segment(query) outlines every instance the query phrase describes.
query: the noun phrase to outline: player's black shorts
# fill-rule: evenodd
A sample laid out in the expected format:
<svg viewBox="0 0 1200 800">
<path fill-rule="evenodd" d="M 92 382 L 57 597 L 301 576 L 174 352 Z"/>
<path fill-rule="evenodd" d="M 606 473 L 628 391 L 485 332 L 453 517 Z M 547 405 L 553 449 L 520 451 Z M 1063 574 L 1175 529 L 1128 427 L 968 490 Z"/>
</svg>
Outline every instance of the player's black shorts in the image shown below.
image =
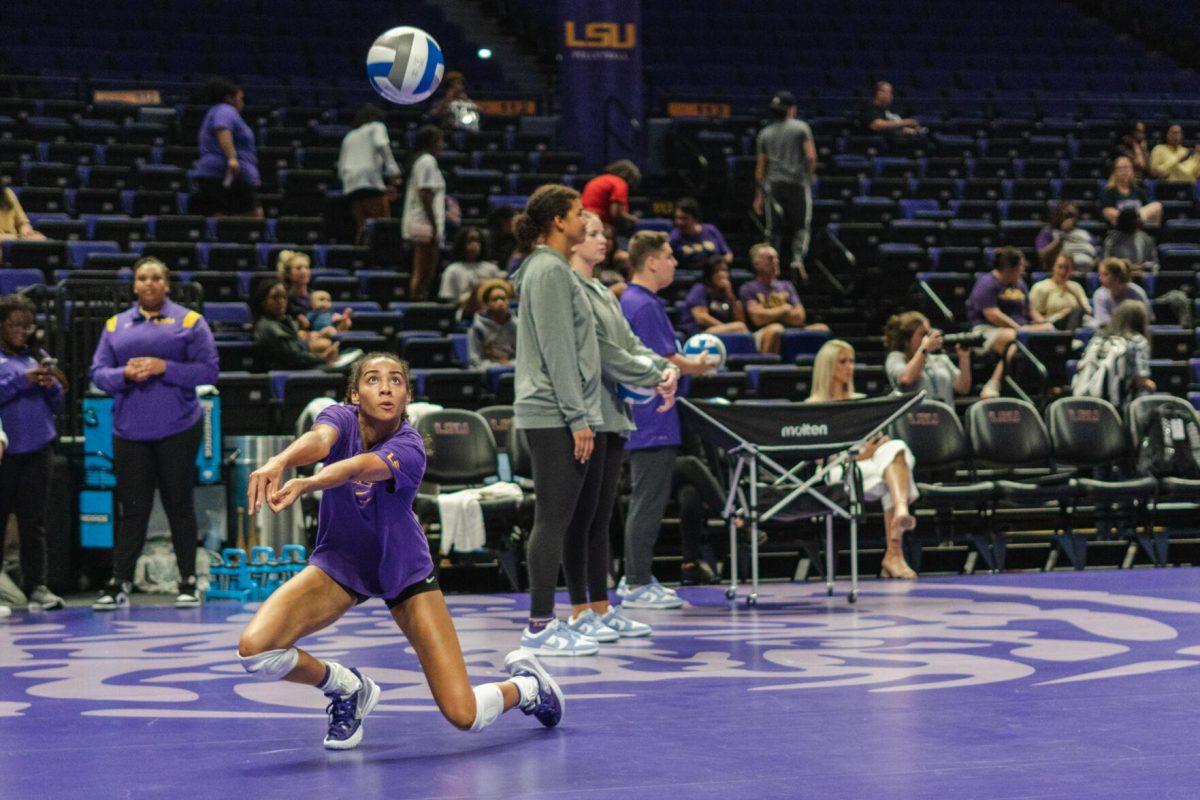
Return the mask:
<svg viewBox="0 0 1200 800">
<path fill-rule="evenodd" d="M 435 568 L 426 578 L 413 583 L 391 598 L 385 598 L 386 605 L 390 610 L 403 603 L 412 597 L 425 592 L 440 591 L 440 586 Z M 334 580 L 355 599 L 356 605 L 361 604 L 369 600 L 370 596 L 361 594 Z"/>
</svg>

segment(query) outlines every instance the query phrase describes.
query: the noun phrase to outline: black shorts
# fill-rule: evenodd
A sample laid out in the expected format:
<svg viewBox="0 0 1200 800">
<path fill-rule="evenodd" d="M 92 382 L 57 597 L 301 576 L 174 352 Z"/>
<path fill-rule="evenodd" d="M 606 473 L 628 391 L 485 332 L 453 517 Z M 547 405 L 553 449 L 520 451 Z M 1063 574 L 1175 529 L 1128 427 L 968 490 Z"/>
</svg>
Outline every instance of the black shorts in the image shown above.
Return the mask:
<svg viewBox="0 0 1200 800">
<path fill-rule="evenodd" d="M 432 591 L 440 591 L 440 585 L 437 578 L 436 568 L 429 576 L 410 585 L 392 598 L 384 598 L 387 608 L 392 609 L 402 604 L 409 599 L 419 594 Z M 361 594 L 335 580 L 343 589 L 355 599 L 355 604 L 359 605 L 369 600 L 370 596 Z"/>
<path fill-rule="evenodd" d="M 249 214 L 259 207 L 255 187 L 245 180 L 234 180 L 230 186 L 226 187 L 222 178 L 196 178 L 197 191 L 189 200 L 189 213 L 209 216 L 217 214 L 234 215 Z"/>
</svg>

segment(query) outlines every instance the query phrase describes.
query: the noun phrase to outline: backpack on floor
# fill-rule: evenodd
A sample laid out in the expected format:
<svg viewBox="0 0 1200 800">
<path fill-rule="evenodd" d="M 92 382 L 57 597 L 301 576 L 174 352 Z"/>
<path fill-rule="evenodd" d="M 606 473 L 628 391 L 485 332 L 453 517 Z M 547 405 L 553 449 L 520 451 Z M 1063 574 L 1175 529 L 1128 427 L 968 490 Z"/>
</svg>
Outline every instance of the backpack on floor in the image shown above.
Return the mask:
<svg viewBox="0 0 1200 800">
<path fill-rule="evenodd" d="M 1138 455 L 1138 471 L 1142 474 L 1158 478 L 1165 477 L 1200 478 L 1200 429 L 1193 414 L 1173 404 L 1162 404 L 1151 410 L 1145 436 L 1140 444 Z"/>
<path fill-rule="evenodd" d="M 1132 393 L 1132 378 L 1129 359 L 1130 341 L 1123 336 L 1106 336 L 1096 335 L 1089 343 L 1071 381 L 1072 395 L 1078 397 L 1095 397 L 1107 400 L 1119 409 L 1124 407 Z"/>
</svg>

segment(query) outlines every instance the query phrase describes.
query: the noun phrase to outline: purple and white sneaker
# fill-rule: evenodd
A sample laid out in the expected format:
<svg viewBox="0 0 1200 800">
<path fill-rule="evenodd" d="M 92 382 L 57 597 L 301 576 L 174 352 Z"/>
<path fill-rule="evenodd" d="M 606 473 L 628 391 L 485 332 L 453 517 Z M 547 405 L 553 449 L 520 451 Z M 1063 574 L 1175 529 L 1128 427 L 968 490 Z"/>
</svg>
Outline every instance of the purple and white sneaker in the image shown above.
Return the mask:
<svg viewBox="0 0 1200 800">
<path fill-rule="evenodd" d="M 361 741 L 363 733 L 363 721 L 377 703 L 381 694 L 379 686 L 371 679 L 352 667 L 351 672 L 360 679 L 361 685 L 360 689 L 350 696 L 343 698 L 329 694 L 325 695 L 331 700 L 326 710 L 330 718 L 328 731 L 324 741 L 324 748 L 332 750 L 347 750 L 355 748 Z"/>
<path fill-rule="evenodd" d="M 537 681 L 538 689 L 537 696 L 519 706 L 524 714 L 533 716 L 546 727 L 554 727 L 561 722 L 565 708 L 565 699 L 559 686 L 545 670 L 534 654 L 522 649 L 510 652 L 505 659 L 505 669 L 511 677 L 524 676 L 532 677 Z"/>
<path fill-rule="evenodd" d="M 591 609 L 587 609 L 577 616 L 570 617 L 566 624 L 568 628 L 583 636 L 593 639 L 599 643 L 610 643 L 619 640 L 619 634 L 604 623 L 600 615 Z"/>
<path fill-rule="evenodd" d="M 610 606 L 609 611 L 600 618 L 604 625 L 617 632 L 618 636 L 622 638 L 635 638 L 647 636 L 653 632 L 650 625 L 632 619 L 624 615 L 620 606 Z"/>
</svg>

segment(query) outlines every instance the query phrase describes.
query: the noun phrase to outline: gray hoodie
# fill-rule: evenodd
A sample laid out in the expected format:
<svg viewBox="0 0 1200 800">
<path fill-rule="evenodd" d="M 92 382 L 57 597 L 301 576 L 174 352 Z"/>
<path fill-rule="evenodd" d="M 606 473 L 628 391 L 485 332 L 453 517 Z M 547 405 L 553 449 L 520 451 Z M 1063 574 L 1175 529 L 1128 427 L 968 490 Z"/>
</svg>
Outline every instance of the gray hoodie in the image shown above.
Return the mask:
<svg viewBox="0 0 1200 800">
<path fill-rule="evenodd" d="M 474 317 L 474 321 L 468 333 L 469 366 L 474 369 L 483 368 L 499 365 L 501 359 L 511 361 L 514 355 L 517 335 L 515 318 L 511 314 L 505 322 L 496 322 L 491 318 L 481 309 Z"/>
<path fill-rule="evenodd" d="M 669 362 L 645 346 L 633 332 L 615 295 L 599 280 L 594 279 L 586 283 L 586 292 L 596 320 L 596 333 L 600 351 L 602 376 L 604 389 L 601 400 L 602 424 L 596 431 L 624 434 L 636 429 L 628 404 L 617 394 L 619 383 L 626 383 L 650 388 L 661 382 L 664 370 L 671 366 Z"/>
<path fill-rule="evenodd" d="M 588 428 L 595 430 L 602 424 L 600 355 L 592 307 L 586 296 L 586 284 L 574 271 L 561 253 L 549 247 L 538 246 L 512 276 L 520 298 L 517 326 L 515 377 L 514 426 L 518 428 L 543 428 L 568 427 L 572 432 Z"/>
</svg>

